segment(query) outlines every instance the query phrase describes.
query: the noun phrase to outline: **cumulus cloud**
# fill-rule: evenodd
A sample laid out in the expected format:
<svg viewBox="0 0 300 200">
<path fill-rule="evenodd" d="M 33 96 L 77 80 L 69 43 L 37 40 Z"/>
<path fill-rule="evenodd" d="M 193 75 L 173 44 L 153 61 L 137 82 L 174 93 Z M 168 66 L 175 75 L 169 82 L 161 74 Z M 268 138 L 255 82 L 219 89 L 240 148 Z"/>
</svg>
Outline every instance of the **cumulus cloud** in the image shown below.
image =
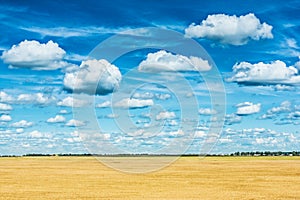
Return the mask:
<svg viewBox="0 0 300 200">
<path fill-rule="evenodd" d="M 0 91 L 0 102 L 9 102 L 13 101 L 13 97 L 10 95 L 2 91 Z"/>
<path fill-rule="evenodd" d="M 81 93 L 92 94 L 105 95 L 112 92 L 118 88 L 121 80 L 122 79 L 121 74 L 119 70 L 116 66 L 111 64 L 107 61 L 103 59 L 99 60 L 91 60 L 83 61 L 80 66 L 79 69 L 74 72 L 66 73 L 64 79 L 64 89 L 76 93 Z"/>
<path fill-rule="evenodd" d="M 44 44 L 34 40 L 30 41 L 25 40 L 16 45 L 14 45 L 8 50 L 4 51 L 1 57 L 5 64 L 9 64 L 9 68 L 26 68 L 36 70 L 55 70 L 67 66 L 68 64 L 62 60 L 66 53 L 63 49 L 59 47 L 59 45 L 51 40 Z"/>
<path fill-rule="evenodd" d="M 115 103 L 114 105 L 115 107 L 128 108 L 143 108 L 148 107 L 154 105 L 153 100 L 151 99 L 145 99 L 147 100 L 141 99 L 129 98 L 125 98 L 120 101 Z"/>
<path fill-rule="evenodd" d="M 56 115 L 55 117 L 51 118 L 50 118 L 46 121 L 49 123 L 60 123 L 65 122 L 66 119 L 64 119 L 66 118 L 60 115 Z"/>
<path fill-rule="evenodd" d="M 176 117 L 175 113 L 173 112 L 163 111 L 165 112 L 161 112 L 156 116 L 156 120 L 160 120 L 171 119 Z"/>
<path fill-rule="evenodd" d="M 248 13 L 250 14 L 239 16 L 235 15 L 231 16 L 223 14 L 218 14 L 210 15 L 198 25 L 192 23 L 189 27 L 185 29 L 185 36 L 195 38 L 206 38 L 217 41 L 224 44 L 238 45 L 242 45 L 247 44 L 249 40 L 271 39 L 273 38 L 272 29 L 273 27 L 264 22 L 263 24 L 253 13 Z"/>
<path fill-rule="evenodd" d="M 49 97 L 42 93 L 37 93 L 35 94 L 22 94 L 18 95 L 17 100 L 16 98 L 16 102 L 21 103 L 30 103 L 43 104 L 47 104 L 55 100 L 55 98 L 53 97 Z"/>
<path fill-rule="evenodd" d="M 0 121 L 4 121 L 7 122 L 12 120 L 11 116 L 9 115 L 4 115 L 6 114 L 0 116 Z"/>
<path fill-rule="evenodd" d="M 212 68 L 211 67 L 207 60 L 203 60 L 202 58 L 192 56 L 188 57 L 181 55 L 175 55 L 162 50 L 159 51 L 154 53 L 149 53 L 147 56 L 146 60 L 144 60 L 139 64 L 138 69 L 139 71 L 146 72 L 163 72 L 184 71 L 208 71 Z"/>
<path fill-rule="evenodd" d="M 217 113 L 217 111 L 209 108 L 200 108 L 198 112 L 199 112 L 200 115 L 213 115 Z"/>
<path fill-rule="evenodd" d="M 43 134 L 40 132 L 36 130 L 35 130 L 29 133 L 29 135 L 30 137 L 35 138 L 39 138 L 43 137 Z"/>
<path fill-rule="evenodd" d="M 29 122 L 25 120 L 21 120 L 17 122 L 16 122 L 10 125 L 13 127 L 22 128 L 31 127 L 33 124 L 33 122 Z"/>
<path fill-rule="evenodd" d="M 57 103 L 58 106 L 71 107 L 82 107 L 88 105 L 88 102 L 84 100 L 78 99 L 71 97 L 67 97 Z"/>
<path fill-rule="evenodd" d="M 71 127 L 78 127 L 83 126 L 86 124 L 84 122 L 79 120 L 72 119 L 68 121 L 65 125 Z"/>
<path fill-rule="evenodd" d="M 300 119 L 300 113 L 298 110 L 297 106 L 292 106 L 291 102 L 289 101 L 284 101 L 278 106 L 273 107 L 269 109 L 268 109 L 266 113 L 259 117 L 259 119 L 271 119 L 276 122 L 274 123 L 277 125 L 292 124 L 297 125 L 300 123 L 296 121 Z"/>
<path fill-rule="evenodd" d="M 11 105 L 6 104 L 2 103 L 0 103 L 0 110 L 4 111 L 8 111 L 13 109 Z"/>
<path fill-rule="evenodd" d="M 296 119 L 300 119 L 300 111 L 296 111 L 289 113 L 289 114 L 287 118 L 295 120 Z"/>
<path fill-rule="evenodd" d="M 226 80 L 239 83 L 246 84 L 300 84 L 300 76 L 298 70 L 293 66 L 288 67 L 285 63 L 279 60 L 277 60 L 270 63 L 265 63 L 261 62 L 253 64 L 246 62 L 237 63 L 233 67 L 233 71 L 234 75 L 230 78 Z"/>
<path fill-rule="evenodd" d="M 236 114 L 239 115 L 248 115 L 260 112 L 261 105 L 260 103 L 256 104 L 254 104 L 251 102 L 243 102 L 245 103 L 241 103 L 236 105 L 237 109 L 237 110 Z"/>
</svg>

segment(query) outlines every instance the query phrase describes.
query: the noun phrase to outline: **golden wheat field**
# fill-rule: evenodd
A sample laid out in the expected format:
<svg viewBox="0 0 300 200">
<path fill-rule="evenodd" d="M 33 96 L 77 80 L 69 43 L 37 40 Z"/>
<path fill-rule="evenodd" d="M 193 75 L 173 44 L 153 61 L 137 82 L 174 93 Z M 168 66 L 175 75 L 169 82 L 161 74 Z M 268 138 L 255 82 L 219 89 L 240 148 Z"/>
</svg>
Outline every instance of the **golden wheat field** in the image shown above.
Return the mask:
<svg viewBox="0 0 300 200">
<path fill-rule="evenodd" d="M 124 173 L 108 168 L 92 157 L 18 157 L 14 158 L 0 158 L 0 199 L 238 199 L 269 199 L 273 200 L 278 199 L 300 199 L 300 157 L 207 157 L 203 159 L 199 159 L 199 157 L 185 157 L 179 158 L 176 162 L 161 170 L 155 172 L 144 174 L 132 174 Z"/>
</svg>

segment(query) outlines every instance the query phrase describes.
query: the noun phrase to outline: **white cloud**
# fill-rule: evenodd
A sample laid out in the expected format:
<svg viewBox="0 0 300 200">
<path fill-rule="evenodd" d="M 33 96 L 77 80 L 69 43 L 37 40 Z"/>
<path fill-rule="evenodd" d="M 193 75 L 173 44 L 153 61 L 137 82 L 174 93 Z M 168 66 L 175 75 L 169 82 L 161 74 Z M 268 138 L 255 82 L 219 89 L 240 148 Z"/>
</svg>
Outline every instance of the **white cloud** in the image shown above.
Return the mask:
<svg viewBox="0 0 300 200">
<path fill-rule="evenodd" d="M 212 68 L 211 67 L 207 60 L 203 60 L 202 58 L 192 56 L 188 57 L 181 55 L 175 55 L 162 50 L 159 51 L 154 53 L 149 53 L 147 56 L 146 60 L 144 60 L 139 64 L 138 69 L 139 71 L 146 72 L 163 72 L 184 71 L 208 71 Z"/>
<path fill-rule="evenodd" d="M 139 93 L 137 92 L 133 94 L 133 98 L 142 99 L 152 99 L 154 96 L 154 94 L 150 92 Z"/>
<path fill-rule="evenodd" d="M 55 70 L 67 66 L 68 64 L 62 60 L 66 53 L 63 49 L 60 48 L 58 44 L 50 40 L 46 44 L 42 44 L 35 40 L 29 41 L 25 40 L 16 45 L 14 45 L 8 50 L 3 52 L 1 59 L 6 63 L 12 68 L 27 68 L 35 70 Z"/>
<path fill-rule="evenodd" d="M 7 122 L 12 120 L 11 116 L 9 115 L 1 115 L 0 120 L 1 121 L 6 121 Z"/>
<path fill-rule="evenodd" d="M 232 139 L 228 138 L 221 138 L 217 140 L 221 143 L 228 143 L 232 142 Z"/>
<path fill-rule="evenodd" d="M 6 93 L 2 91 L 0 91 L 0 102 L 9 102 L 13 101 L 13 97 L 10 95 L 9 95 Z"/>
<path fill-rule="evenodd" d="M 265 138 L 256 138 L 255 141 L 257 144 L 266 144 L 270 145 L 273 144 L 277 144 L 278 142 L 278 140 L 276 138 L 272 137 L 269 137 Z"/>
<path fill-rule="evenodd" d="M 36 130 L 35 130 L 29 133 L 29 135 L 30 137 L 35 138 L 39 138 L 43 137 L 43 134 L 40 132 Z"/>
<path fill-rule="evenodd" d="M 79 120 L 72 119 L 70 120 L 66 123 L 66 126 L 74 127 L 78 127 L 86 125 L 85 124 L 85 123 Z"/>
<path fill-rule="evenodd" d="M 293 87 L 286 85 L 278 84 L 277 83 L 274 87 L 276 91 L 290 91 L 294 89 Z"/>
<path fill-rule="evenodd" d="M 242 119 L 242 117 L 237 115 L 233 113 L 231 114 L 229 114 L 225 116 L 225 123 L 226 125 L 230 125 L 234 124 L 241 123 Z"/>
<path fill-rule="evenodd" d="M 174 126 L 178 125 L 178 122 L 176 120 L 172 120 L 168 122 L 169 127 L 170 126 Z"/>
<path fill-rule="evenodd" d="M 47 104 L 51 102 L 56 99 L 53 97 L 44 96 L 46 95 L 42 93 L 37 93 L 35 94 L 22 94 L 18 95 L 17 99 L 15 100 L 19 103 L 30 103 L 43 104 Z"/>
<path fill-rule="evenodd" d="M 166 100 L 171 98 L 171 95 L 166 93 L 165 94 L 161 93 L 157 93 L 156 95 L 155 93 L 155 98 L 161 100 Z"/>
<path fill-rule="evenodd" d="M 121 35 L 123 31 L 127 31 L 123 34 L 138 35 L 137 31 L 133 31 L 131 27 L 112 28 L 95 26 L 85 26 L 83 27 L 49 27 L 45 28 L 41 27 L 20 27 L 20 29 L 35 33 L 37 33 L 44 37 L 45 36 L 50 36 L 67 38 L 72 37 L 85 37 L 102 34 L 106 34 L 117 33 Z"/>
<path fill-rule="evenodd" d="M 111 113 L 111 114 L 106 115 L 106 117 L 112 119 L 120 117 L 116 114 Z"/>
<path fill-rule="evenodd" d="M 152 99 L 145 99 L 147 100 L 142 99 L 126 98 L 120 101 L 115 103 L 114 105 L 115 107 L 130 108 L 142 108 L 152 106 L 154 104 Z"/>
<path fill-rule="evenodd" d="M 49 123 L 58 123 L 65 122 L 66 119 L 64 119 L 66 118 L 60 115 L 56 115 L 55 117 L 51 118 L 50 118 L 46 121 Z"/>
<path fill-rule="evenodd" d="M 67 114 L 70 113 L 66 110 L 60 110 L 59 113 L 62 114 Z"/>
<path fill-rule="evenodd" d="M 0 110 L 4 111 L 8 111 L 13 109 L 11 105 L 6 104 L 2 103 L 0 103 Z"/>
<path fill-rule="evenodd" d="M 155 98 L 161 100 L 166 100 L 171 98 L 171 95 L 167 93 L 154 93 L 156 94 L 149 92 L 140 93 L 136 92 L 138 93 L 134 93 L 132 97 L 134 98 L 141 99 L 150 99 Z"/>
<path fill-rule="evenodd" d="M 57 103 L 58 106 L 73 107 L 82 107 L 88 105 L 88 102 L 84 100 L 78 99 L 71 97 L 67 97 Z"/>
<path fill-rule="evenodd" d="M 297 111 L 289 113 L 288 117 L 286 118 L 291 119 L 300 119 L 300 111 Z"/>
<path fill-rule="evenodd" d="M 24 129 L 22 128 L 17 128 L 16 131 L 16 133 L 23 133 L 24 131 Z"/>
<path fill-rule="evenodd" d="M 198 112 L 199 112 L 200 115 L 213 115 L 217 113 L 217 111 L 209 108 L 200 108 Z"/>
<path fill-rule="evenodd" d="M 195 138 L 202 138 L 207 136 L 207 132 L 206 132 L 202 130 L 197 130 L 194 135 Z"/>
<path fill-rule="evenodd" d="M 179 129 L 180 130 L 168 132 L 168 135 L 173 136 L 181 136 L 185 134 L 183 130 Z"/>
<path fill-rule="evenodd" d="M 10 125 L 13 127 L 23 128 L 30 127 L 33 125 L 33 122 L 29 122 L 25 120 L 21 120 L 17 122 L 16 122 Z"/>
<path fill-rule="evenodd" d="M 230 78 L 226 80 L 230 81 L 247 84 L 284 84 L 300 84 L 300 77 L 298 74 L 298 70 L 293 66 L 287 67 L 285 63 L 279 60 L 269 63 L 265 63 L 261 62 L 254 64 L 249 63 L 245 62 L 238 63 L 233 66 L 233 71 L 234 75 Z"/>
<path fill-rule="evenodd" d="M 156 116 L 156 120 L 160 120 L 169 119 L 175 118 L 176 116 L 174 112 L 170 112 L 166 111 L 165 112 L 161 112 Z"/>
<path fill-rule="evenodd" d="M 297 49 L 299 48 L 297 44 L 297 41 L 293 38 L 288 38 L 287 40 L 286 38 L 286 43 L 288 47 L 292 48 Z"/>
<path fill-rule="evenodd" d="M 243 102 L 245 103 L 241 103 L 236 105 L 237 109 L 237 110 L 236 114 L 241 115 L 248 115 L 260 112 L 261 105 L 260 103 L 256 104 L 254 104 L 251 102 Z"/>
<path fill-rule="evenodd" d="M 273 38 L 272 31 L 272 26 L 265 23 L 261 23 L 259 19 L 252 13 L 248 13 L 250 14 L 239 16 L 235 15 L 231 16 L 223 14 L 218 14 L 210 15 L 198 25 L 192 23 L 189 27 L 185 29 L 185 34 L 187 37 L 198 38 L 206 38 L 218 41 L 224 44 L 238 45 L 242 45 L 246 44 L 250 40 L 270 39 Z"/>
<path fill-rule="evenodd" d="M 106 108 L 110 106 L 111 106 L 111 102 L 110 101 L 106 101 L 101 103 L 100 103 L 95 106 L 98 108 Z"/>
<path fill-rule="evenodd" d="M 116 66 L 111 64 L 107 61 L 103 59 L 99 60 L 91 60 L 83 61 L 80 66 L 79 70 L 71 73 L 66 73 L 64 79 L 64 88 L 69 91 L 77 93 L 95 94 L 104 95 L 110 93 L 117 89 L 122 78 L 121 74 L 119 70 Z"/>
<path fill-rule="evenodd" d="M 291 102 L 287 101 L 285 101 L 281 103 L 280 106 L 274 107 L 270 108 L 272 109 L 266 110 L 268 111 L 259 118 L 260 119 L 267 119 L 276 118 L 279 114 L 284 113 L 290 112 L 291 110 Z"/>
</svg>

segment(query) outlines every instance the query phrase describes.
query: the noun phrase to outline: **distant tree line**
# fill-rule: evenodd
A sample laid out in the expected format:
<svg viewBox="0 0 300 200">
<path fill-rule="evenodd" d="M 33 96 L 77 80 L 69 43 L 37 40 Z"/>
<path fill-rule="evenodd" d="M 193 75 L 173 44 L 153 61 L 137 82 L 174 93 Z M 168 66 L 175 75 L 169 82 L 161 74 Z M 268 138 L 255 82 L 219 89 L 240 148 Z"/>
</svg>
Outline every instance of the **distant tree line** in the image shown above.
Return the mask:
<svg viewBox="0 0 300 200">
<path fill-rule="evenodd" d="M 30 154 L 26 154 L 21 156 L 13 155 L 0 155 L 0 157 L 38 157 L 45 156 L 43 157 L 50 156 L 61 156 L 59 157 L 68 156 L 75 156 L 80 157 L 95 156 L 120 157 L 137 156 L 135 157 L 146 156 L 186 156 L 184 157 L 193 156 L 200 156 L 197 154 L 190 154 L 178 155 L 162 154 L 156 155 L 158 154 L 103 154 L 95 155 L 87 153 L 81 154 L 74 154 L 70 153 L 64 154 L 49 154 L 34 153 Z M 238 152 L 227 154 L 211 154 L 199 155 L 202 156 L 300 156 L 300 151 L 289 151 L 285 152 L 281 151 L 254 151 L 252 152 Z"/>
<path fill-rule="evenodd" d="M 230 156 L 300 156 L 300 151 L 295 151 L 287 152 L 277 151 L 273 152 L 269 151 L 257 151 L 255 152 L 239 152 L 231 153 Z"/>
</svg>

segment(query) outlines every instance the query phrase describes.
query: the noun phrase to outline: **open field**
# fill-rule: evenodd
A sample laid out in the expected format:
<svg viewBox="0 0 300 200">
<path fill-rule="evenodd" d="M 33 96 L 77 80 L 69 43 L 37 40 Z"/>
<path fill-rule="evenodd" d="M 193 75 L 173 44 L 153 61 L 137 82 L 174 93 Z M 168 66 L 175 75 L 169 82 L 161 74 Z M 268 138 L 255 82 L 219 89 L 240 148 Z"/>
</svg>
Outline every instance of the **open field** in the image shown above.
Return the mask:
<svg viewBox="0 0 300 200">
<path fill-rule="evenodd" d="M 0 158 L 0 199 L 249 199 L 281 199 L 300 199 L 300 157 L 208 157 L 204 159 L 200 159 L 197 157 L 182 157 L 171 165 L 163 169 L 153 173 L 143 174 L 127 174 L 116 171 L 105 166 L 92 157 L 19 157 L 15 158 Z"/>
</svg>

